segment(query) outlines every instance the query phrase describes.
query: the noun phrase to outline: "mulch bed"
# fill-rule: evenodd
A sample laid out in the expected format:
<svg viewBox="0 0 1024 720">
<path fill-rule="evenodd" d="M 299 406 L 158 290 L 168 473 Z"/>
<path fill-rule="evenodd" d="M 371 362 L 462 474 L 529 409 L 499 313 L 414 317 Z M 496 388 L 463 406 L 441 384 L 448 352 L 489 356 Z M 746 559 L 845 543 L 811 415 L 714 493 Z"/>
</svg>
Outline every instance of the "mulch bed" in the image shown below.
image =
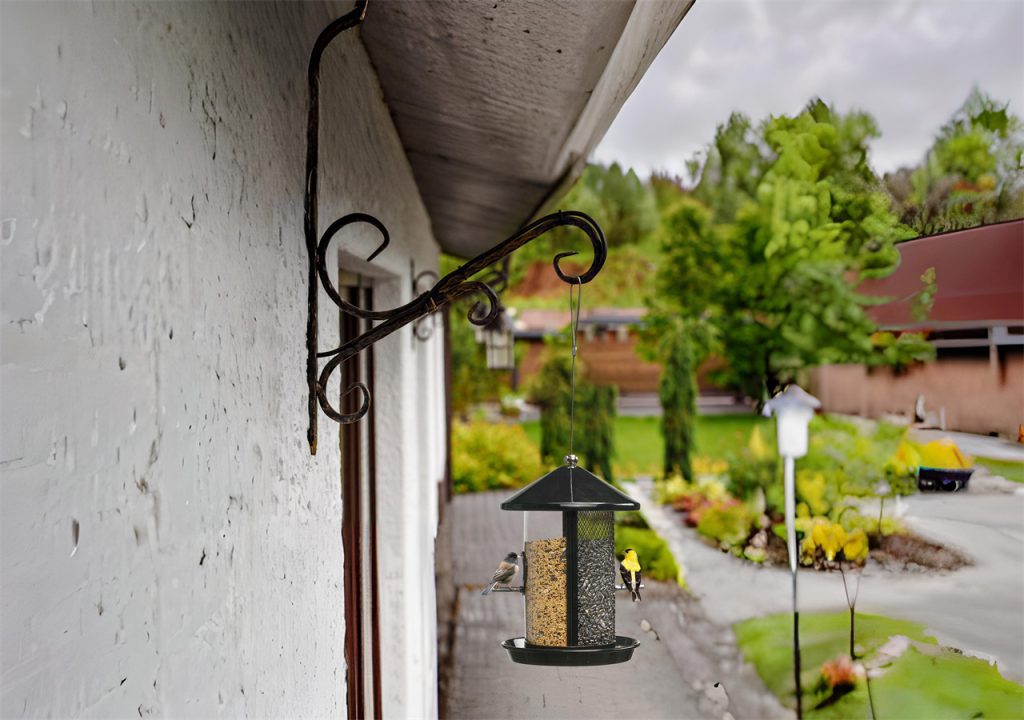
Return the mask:
<svg viewBox="0 0 1024 720">
<path fill-rule="evenodd" d="M 972 564 L 970 558 L 956 550 L 930 541 L 912 533 L 887 535 L 880 538 L 874 534 L 870 539 L 871 545 L 870 558 L 884 568 L 901 571 L 926 571 L 930 570 L 951 571 Z"/>
</svg>

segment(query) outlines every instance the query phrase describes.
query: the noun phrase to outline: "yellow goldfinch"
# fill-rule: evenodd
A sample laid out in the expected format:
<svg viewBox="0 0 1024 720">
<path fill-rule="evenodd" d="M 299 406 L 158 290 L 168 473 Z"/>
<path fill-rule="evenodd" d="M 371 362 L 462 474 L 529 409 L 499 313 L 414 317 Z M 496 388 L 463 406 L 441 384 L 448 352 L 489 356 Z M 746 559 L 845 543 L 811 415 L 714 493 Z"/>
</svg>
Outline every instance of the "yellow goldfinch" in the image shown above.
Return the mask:
<svg viewBox="0 0 1024 720">
<path fill-rule="evenodd" d="M 620 573 L 624 583 L 631 593 L 633 602 L 642 600 L 639 591 L 641 583 L 641 568 L 636 551 L 631 548 L 627 548 L 620 564 Z"/>
</svg>

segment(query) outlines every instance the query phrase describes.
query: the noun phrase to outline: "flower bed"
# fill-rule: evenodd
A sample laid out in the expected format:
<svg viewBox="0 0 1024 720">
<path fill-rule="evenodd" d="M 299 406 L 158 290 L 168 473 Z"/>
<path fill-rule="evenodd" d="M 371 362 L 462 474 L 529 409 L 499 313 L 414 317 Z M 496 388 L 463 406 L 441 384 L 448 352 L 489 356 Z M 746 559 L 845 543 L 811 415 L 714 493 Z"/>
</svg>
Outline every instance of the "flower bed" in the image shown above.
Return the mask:
<svg viewBox="0 0 1024 720">
<path fill-rule="evenodd" d="M 886 497 L 914 492 L 913 461 L 923 452 L 944 452 L 961 463 L 965 461 L 959 452 L 945 444 L 928 447 L 910 445 L 900 429 L 881 424 L 868 433 L 847 421 L 827 417 L 815 419 L 810 450 L 796 474 L 797 506 L 796 528 L 803 566 L 832 570 L 840 562 L 861 564 L 869 558 L 892 570 L 951 570 L 970 563 L 962 554 L 914 535 L 899 521 L 891 517 L 862 515 L 855 504 L 858 497 L 880 497 L 883 510 Z M 679 511 L 683 523 L 694 528 L 706 541 L 727 552 L 753 562 L 787 565 L 781 470 L 778 458 L 755 426 L 747 445 L 724 461 L 694 458 L 694 483 L 675 476 L 657 483 L 657 499 Z"/>
</svg>

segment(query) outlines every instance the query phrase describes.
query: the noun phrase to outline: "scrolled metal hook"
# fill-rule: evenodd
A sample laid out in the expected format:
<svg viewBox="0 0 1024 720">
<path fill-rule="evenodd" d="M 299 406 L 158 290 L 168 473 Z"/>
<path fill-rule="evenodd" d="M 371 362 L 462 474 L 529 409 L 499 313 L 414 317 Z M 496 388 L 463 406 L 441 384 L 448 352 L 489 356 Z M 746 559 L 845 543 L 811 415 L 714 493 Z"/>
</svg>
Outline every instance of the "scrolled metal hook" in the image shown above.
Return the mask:
<svg viewBox="0 0 1024 720">
<path fill-rule="evenodd" d="M 468 311 L 467 318 L 471 324 L 481 327 L 487 326 L 497 318 L 501 310 L 501 306 L 497 295 L 491 287 L 482 281 L 466 281 L 455 287 L 450 294 L 448 300 L 453 300 L 462 296 L 477 293 L 482 294 L 487 302 L 487 313 L 482 313 L 485 304 L 481 301 L 475 302 Z"/>
<path fill-rule="evenodd" d="M 590 216 L 578 211 L 559 212 L 554 215 L 560 220 L 557 225 L 572 225 L 582 230 L 591 242 L 594 253 L 594 257 L 589 268 L 580 275 L 569 275 L 561 270 L 560 261 L 564 258 L 577 255 L 579 251 L 567 251 L 556 254 L 553 260 L 553 266 L 556 274 L 561 281 L 570 284 L 584 284 L 590 282 L 599 273 L 607 258 L 607 245 L 603 232 L 600 227 Z"/>
<path fill-rule="evenodd" d="M 370 405 L 370 391 L 363 382 L 357 382 L 347 387 L 340 397 L 344 398 L 355 392 L 359 392 L 363 398 L 359 408 L 354 413 L 342 413 L 335 409 L 327 398 L 326 393 L 330 376 L 345 358 L 342 354 L 337 354 L 325 365 L 320 375 L 317 390 L 317 397 L 319 405 L 326 415 L 337 422 L 344 424 L 354 423 L 363 418 L 368 412 Z"/>
<path fill-rule="evenodd" d="M 325 291 L 334 303 L 351 314 L 364 319 L 385 319 L 390 316 L 388 311 L 372 311 L 361 308 L 342 298 L 335 286 L 326 267 L 327 250 L 331 241 L 340 230 L 348 225 L 356 223 L 365 223 L 371 225 L 379 231 L 383 239 L 382 243 L 367 257 L 367 262 L 371 262 L 390 245 L 390 235 L 383 223 L 372 215 L 357 212 L 348 214 L 336 220 L 326 229 L 317 246 L 316 269 Z"/>
</svg>

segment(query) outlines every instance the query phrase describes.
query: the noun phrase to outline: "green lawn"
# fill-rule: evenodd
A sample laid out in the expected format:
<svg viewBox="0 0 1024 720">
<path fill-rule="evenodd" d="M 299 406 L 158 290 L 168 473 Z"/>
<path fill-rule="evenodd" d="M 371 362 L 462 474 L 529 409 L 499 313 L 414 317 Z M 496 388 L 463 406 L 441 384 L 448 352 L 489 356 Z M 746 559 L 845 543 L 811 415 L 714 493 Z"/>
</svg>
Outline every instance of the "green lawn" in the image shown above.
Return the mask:
<svg viewBox="0 0 1024 720">
<path fill-rule="evenodd" d="M 653 417 L 617 417 L 615 421 L 615 455 L 614 468 L 618 476 L 627 477 L 643 474 L 657 474 L 661 472 L 663 459 L 663 443 L 659 425 L 661 419 Z M 696 455 L 703 455 L 715 459 L 725 459 L 730 453 L 747 444 L 753 427 L 760 426 L 766 443 L 774 444 L 774 422 L 754 414 L 724 415 L 698 416 L 696 423 Z M 540 430 L 539 421 L 527 421 L 523 426 L 530 438 L 540 445 Z"/>
<path fill-rule="evenodd" d="M 974 457 L 975 464 L 983 466 L 993 474 L 1002 476 L 1009 480 L 1020 483 L 1024 483 L 1024 463 L 1015 462 L 981 457 Z"/>
<path fill-rule="evenodd" d="M 871 680 L 871 690 L 876 718 L 1024 718 L 1024 688 L 1003 678 L 996 669 L 980 659 L 966 657 L 952 650 L 940 648 L 933 639 L 925 636 L 923 625 L 874 615 L 857 614 L 855 648 L 859 655 L 869 659 L 892 635 L 903 635 L 926 645 L 921 649 L 912 647 L 885 669 L 884 674 Z M 814 694 L 821 664 L 848 651 L 849 616 L 847 612 L 802 614 L 800 618 L 802 670 L 801 676 L 805 716 L 809 718 L 870 718 L 867 689 L 864 682 L 832 705 L 816 709 L 823 696 Z M 791 652 L 792 624 L 790 613 L 742 621 L 734 626 L 740 647 L 747 660 L 753 663 L 768 688 L 791 707 L 795 704 Z"/>
</svg>

